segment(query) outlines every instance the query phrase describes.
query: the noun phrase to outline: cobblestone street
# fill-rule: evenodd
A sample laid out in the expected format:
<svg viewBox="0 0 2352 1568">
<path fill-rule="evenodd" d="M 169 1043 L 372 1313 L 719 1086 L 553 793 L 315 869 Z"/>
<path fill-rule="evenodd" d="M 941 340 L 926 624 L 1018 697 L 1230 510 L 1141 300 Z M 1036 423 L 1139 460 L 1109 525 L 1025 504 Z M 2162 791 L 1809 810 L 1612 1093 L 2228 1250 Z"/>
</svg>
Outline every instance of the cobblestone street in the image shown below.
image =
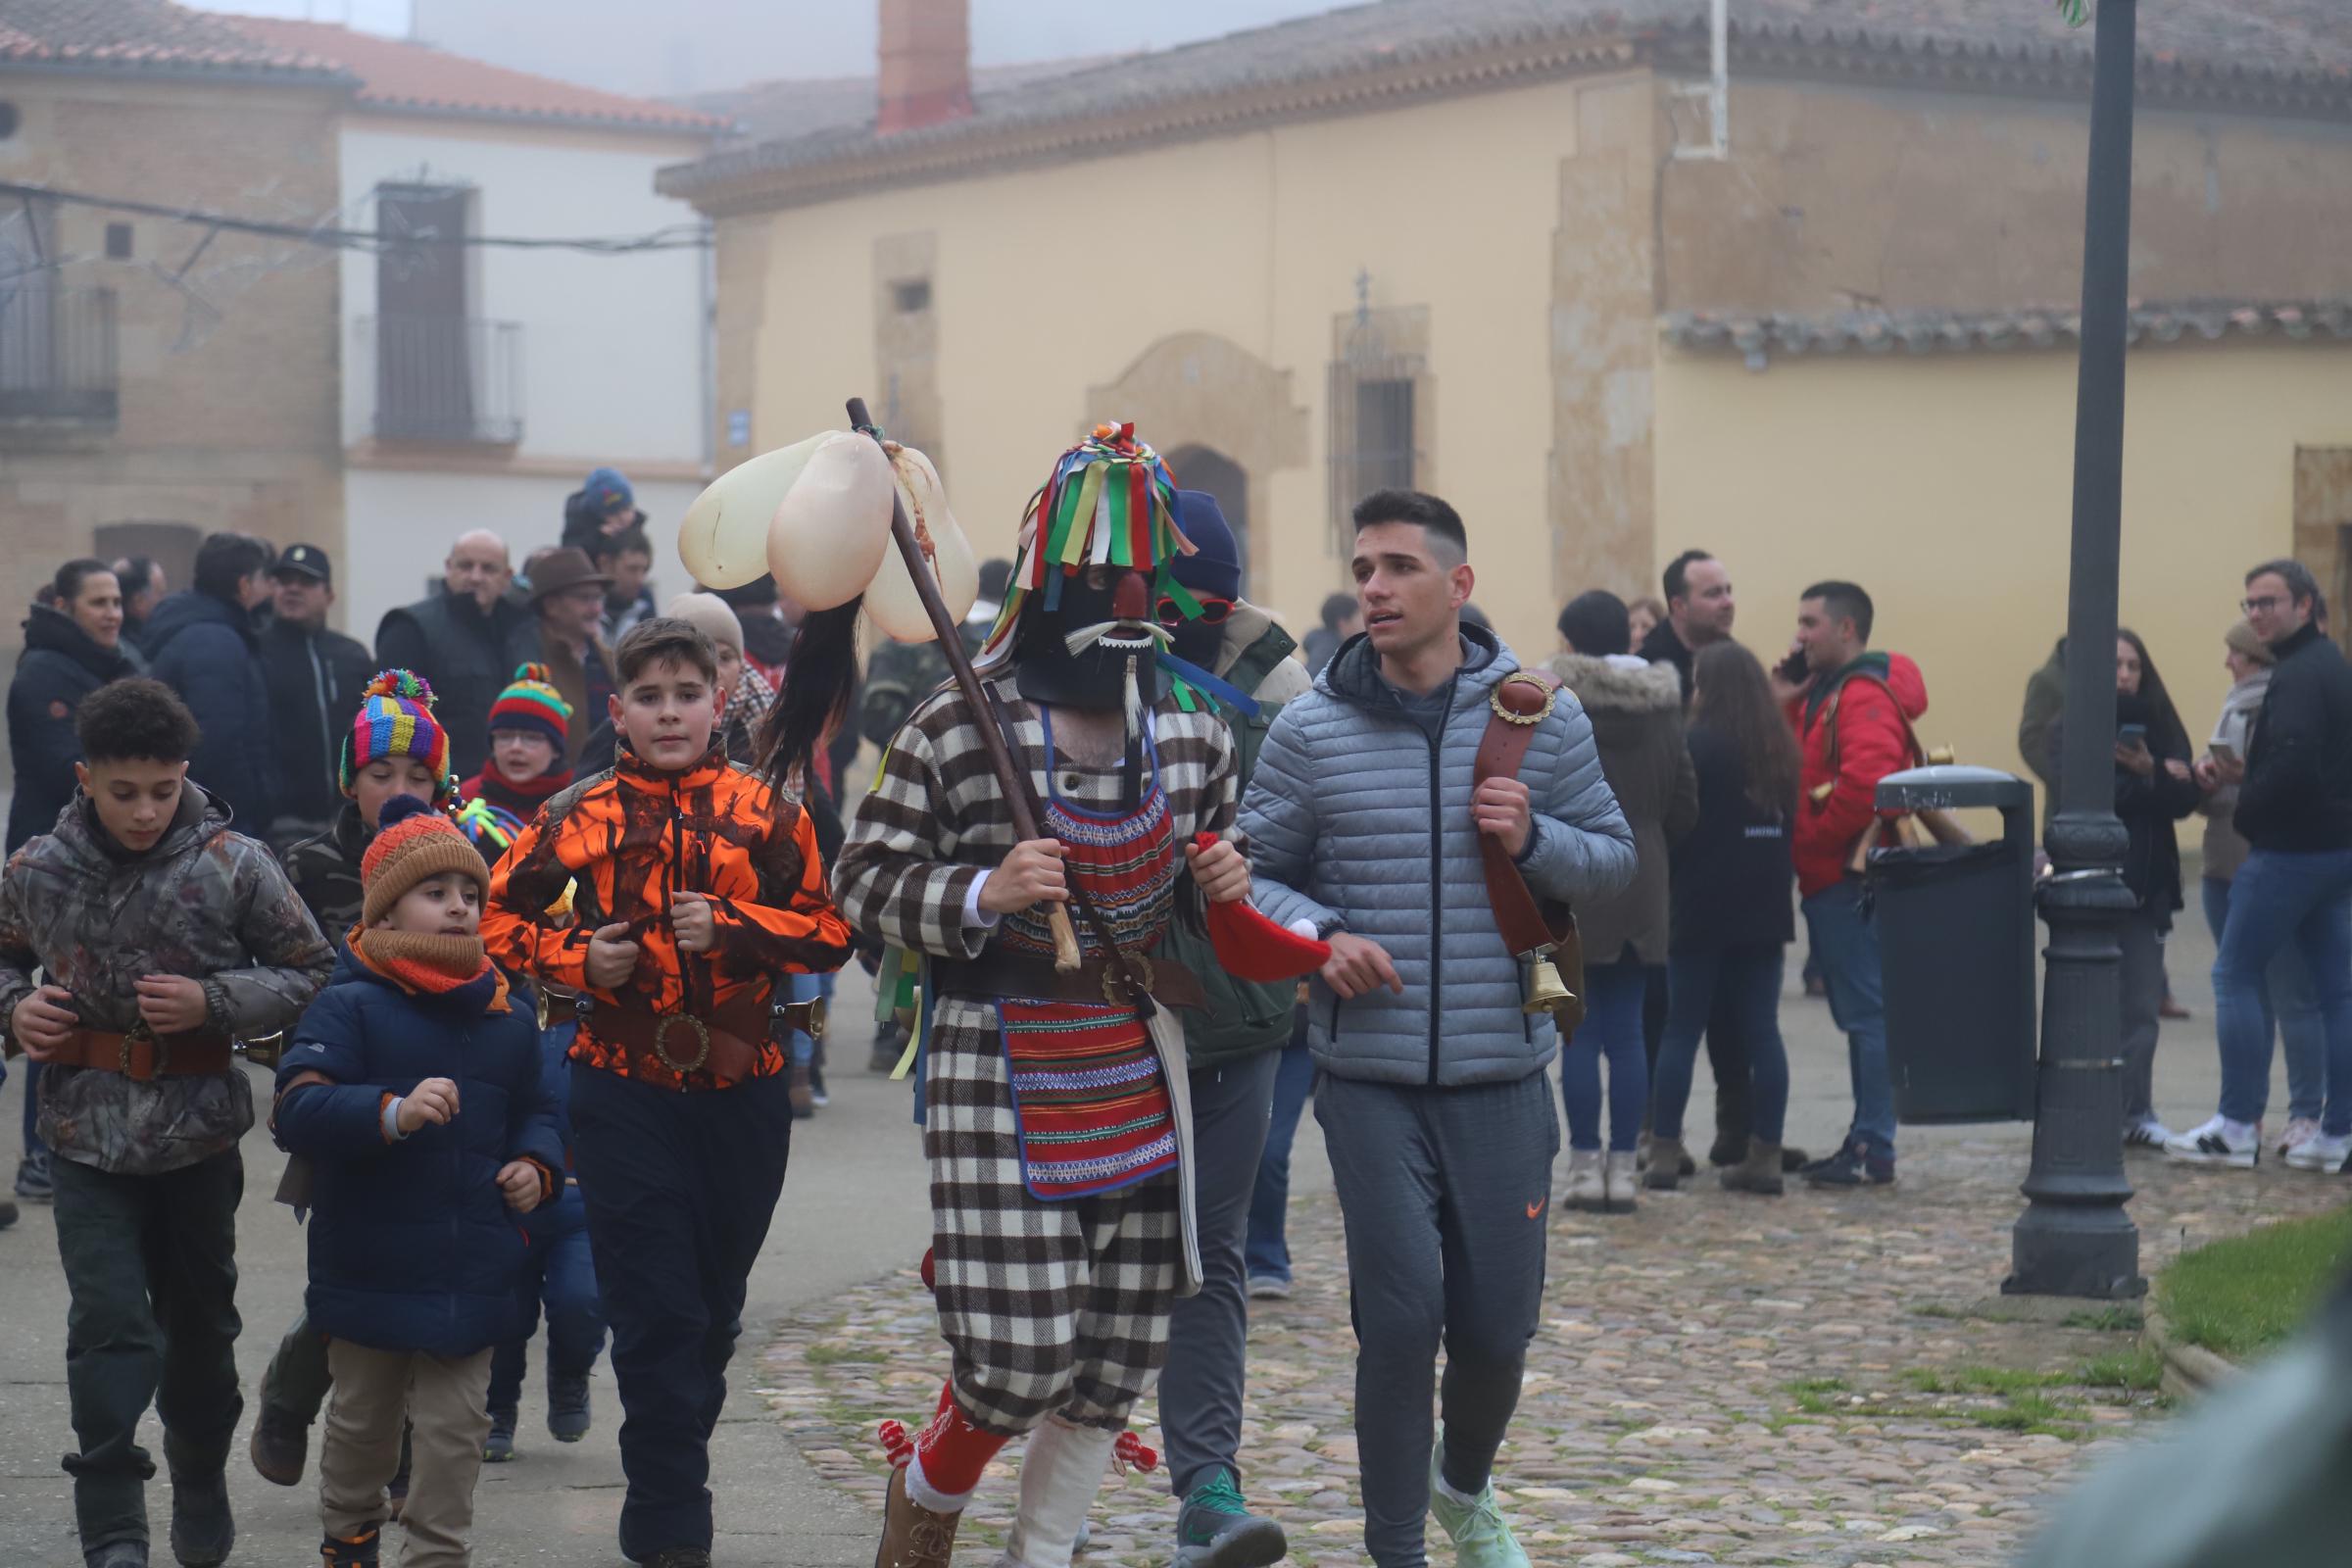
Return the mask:
<svg viewBox="0 0 2352 1568">
<path fill-rule="evenodd" d="M 1897 1191 L 1759 1200 L 1722 1193 L 1706 1177 L 1624 1219 L 1562 1213 L 1554 1223 L 1546 1324 L 1533 1348 L 1519 1418 L 1496 1470 L 1522 1541 L 1539 1563 L 1649 1564 L 1990 1565 L 2008 1561 L 2045 1494 L 2133 1432 L 2163 1417 L 2151 1391 L 2095 1385 L 2145 1379 L 2131 1312 L 2074 1302 L 2027 1319 L 1994 1317 L 2024 1155 L 2022 1135 L 1996 1137 L 1918 1139 Z M 1353 1354 L 1336 1205 L 1327 1193 L 1293 1207 L 1298 1289 L 1290 1300 L 1253 1303 L 1250 1414 L 1244 1447 L 1251 1498 L 1291 1528 L 1295 1561 L 1334 1565 L 1362 1562 L 1349 1401 Z M 881 1417 L 925 1415 L 945 1365 L 928 1300 L 911 1272 L 855 1291 L 790 1326 L 768 1353 L 769 1397 L 801 1450 L 825 1477 L 877 1506 L 886 1474 L 871 1429 Z M 2180 1247 L 2340 1199 L 2338 1186 L 2266 1164 L 2255 1177 L 2185 1170 L 2143 1157 L 2132 1163 L 2145 1265 L 2152 1273 Z M 1169 1509 L 1155 1477 L 1131 1477 L 1098 1504 L 1090 1562 L 1164 1564 Z M 999 1465 L 973 1522 L 1009 1512 L 1010 1463 Z M 971 1529 L 967 1560 L 984 1563 L 991 1531 Z"/>
<path fill-rule="evenodd" d="M 2165 1413 L 2131 1305 L 2000 1298 L 2031 1132 L 2019 1127 L 1905 1130 L 1898 1187 L 1832 1196 L 1792 1186 L 1781 1200 L 1725 1194 L 1706 1173 L 1674 1194 L 1647 1194 L 1630 1218 L 1569 1213 L 1554 1198 L 1545 1324 L 1533 1346 L 1520 1412 L 1496 1472 L 1522 1542 L 1543 1568 L 1686 1564 L 1993 1568 L 2008 1561 L 2048 1494 Z M 1295 1563 L 1362 1564 L 1351 1408 L 1353 1360 L 1343 1245 L 1311 1111 L 1300 1133 L 1290 1234 L 1298 1281 L 1290 1300 L 1253 1302 L 1245 1490 L 1290 1529 Z M 757 1386 L 822 1480 L 877 1510 L 886 1477 L 874 1424 L 928 1415 L 946 1363 L 929 1299 L 909 1268 L 825 1299 L 784 1322 Z M 2343 1183 L 2287 1170 L 2269 1155 L 2253 1174 L 2193 1170 L 2142 1153 L 2128 1161 L 2144 1272 L 2152 1277 L 2182 1249 L 2342 1201 Z M 2159 1108 L 2179 1127 L 2208 1115 L 2216 1078 L 2206 933 L 2184 921 L 2175 932 L 2170 966 L 2192 1020 L 2167 1024 L 2157 1066 Z M 1792 1062 L 1791 1141 L 1827 1148 L 1846 1113 L 1843 1050 L 1823 1005 L 1796 993 L 1794 956 L 1782 1014 Z M 1164 1568 L 1173 1514 L 1158 1475 L 1106 1488 L 1082 1564 Z M 1011 1506 L 1018 1446 L 991 1472 L 957 1562 L 989 1564 Z M 1713 1116 L 1703 1067 L 1689 1123 L 1702 1133 Z M 1156 1416 L 1148 1402 L 1139 1423 L 1156 1446 Z"/>
</svg>

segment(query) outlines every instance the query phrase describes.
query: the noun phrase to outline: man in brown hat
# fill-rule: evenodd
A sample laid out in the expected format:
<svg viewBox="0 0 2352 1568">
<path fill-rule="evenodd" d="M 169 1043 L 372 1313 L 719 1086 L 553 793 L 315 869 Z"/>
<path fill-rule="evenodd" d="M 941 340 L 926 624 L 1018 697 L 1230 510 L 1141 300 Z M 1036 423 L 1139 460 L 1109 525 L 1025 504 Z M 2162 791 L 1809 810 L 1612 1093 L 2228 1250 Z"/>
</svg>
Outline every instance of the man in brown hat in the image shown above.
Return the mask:
<svg viewBox="0 0 2352 1568">
<path fill-rule="evenodd" d="M 603 714 L 613 692 L 611 656 L 597 637 L 604 612 L 606 592 L 614 579 L 597 570 L 584 550 L 569 546 L 549 553 L 535 563 L 530 575 L 530 601 L 536 619 L 517 636 L 509 663 L 541 662 L 551 670 L 554 684 L 576 714 Z M 566 746 L 565 763 L 576 763 L 592 723 L 574 723 Z"/>
</svg>

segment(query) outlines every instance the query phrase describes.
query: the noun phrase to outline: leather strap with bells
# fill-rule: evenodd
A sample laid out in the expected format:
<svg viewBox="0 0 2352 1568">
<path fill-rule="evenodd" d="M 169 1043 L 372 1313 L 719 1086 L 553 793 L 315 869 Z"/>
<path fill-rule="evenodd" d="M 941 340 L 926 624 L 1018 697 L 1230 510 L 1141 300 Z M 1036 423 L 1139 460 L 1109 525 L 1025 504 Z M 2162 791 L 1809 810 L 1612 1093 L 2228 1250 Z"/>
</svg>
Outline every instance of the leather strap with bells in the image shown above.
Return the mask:
<svg viewBox="0 0 2352 1568">
<path fill-rule="evenodd" d="M 1573 912 L 1565 903 L 1539 900 L 1499 839 L 1482 832 L 1478 836 L 1486 885 L 1500 933 L 1512 954 L 1532 963 L 1525 1012 L 1550 1011 L 1564 1036 L 1580 1025 L 1585 1015 L 1581 943 Z M 1555 708 L 1559 682 L 1544 673 L 1522 669 L 1498 681 L 1490 698 L 1491 717 L 1474 759 L 1473 789 L 1493 777 L 1516 777 L 1536 729 Z"/>
</svg>

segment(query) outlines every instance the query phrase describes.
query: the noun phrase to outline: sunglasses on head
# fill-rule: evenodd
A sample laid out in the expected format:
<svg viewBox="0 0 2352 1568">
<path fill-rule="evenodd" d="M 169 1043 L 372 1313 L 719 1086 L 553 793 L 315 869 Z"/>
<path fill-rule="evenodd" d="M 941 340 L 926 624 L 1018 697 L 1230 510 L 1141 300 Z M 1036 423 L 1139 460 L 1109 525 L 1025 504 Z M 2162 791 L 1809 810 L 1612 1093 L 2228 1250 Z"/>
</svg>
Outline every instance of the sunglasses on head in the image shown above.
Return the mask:
<svg viewBox="0 0 2352 1568">
<path fill-rule="evenodd" d="M 1233 601 L 1214 597 L 1200 596 L 1200 613 L 1195 619 L 1203 624 L 1218 625 L 1225 621 L 1234 608 Z M 1169 597 L 1162 597 L 1157 601 L 1156 612 L 1157 619 L 1162 626 L 1173 629 L 1182 625 L 1187 617 L 1177 601 Z"/>
</svg>

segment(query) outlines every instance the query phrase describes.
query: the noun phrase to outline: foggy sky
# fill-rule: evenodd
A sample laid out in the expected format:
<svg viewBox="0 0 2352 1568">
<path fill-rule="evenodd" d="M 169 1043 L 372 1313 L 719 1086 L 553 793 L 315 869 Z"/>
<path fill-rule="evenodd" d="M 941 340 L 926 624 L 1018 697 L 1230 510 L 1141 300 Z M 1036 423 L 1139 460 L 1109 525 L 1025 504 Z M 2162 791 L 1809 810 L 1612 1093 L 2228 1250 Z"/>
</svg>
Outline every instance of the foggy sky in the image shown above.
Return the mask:
<svg viewBox="0 0 2352 1568">
<path fill-rule="evenodd" d="M 873 68 L 876 6 L 857 0 L 186 0 L 199 8 L 337 22 L 395 35 L 410 33 L 457 53 L 618 92 L 662 97 L 737 86 L 758 79 L 869 74 Z M 1162 47 L 1334 8 L 1338 0 L 971 0 L 974 58 L 981 65 Z"/>
</svg>

